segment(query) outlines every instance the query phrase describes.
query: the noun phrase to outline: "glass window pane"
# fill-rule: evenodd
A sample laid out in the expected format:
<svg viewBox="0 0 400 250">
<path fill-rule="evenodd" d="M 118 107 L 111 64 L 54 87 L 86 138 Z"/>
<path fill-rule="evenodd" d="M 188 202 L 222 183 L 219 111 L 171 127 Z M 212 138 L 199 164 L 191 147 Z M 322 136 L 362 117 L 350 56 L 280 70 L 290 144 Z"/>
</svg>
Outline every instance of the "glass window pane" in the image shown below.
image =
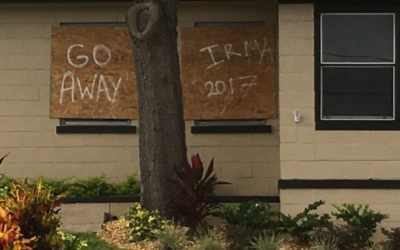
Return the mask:
<svg viewBox="0 0 400 250">
<path fill-rule="evenodd" d="M 393 119 L 394 115 L 393 106 L 393 67 L 323 67 L 322 70 L 321 100 L 322 110 L 321 114 L 323 119 Z"/>
<path fill-rule="evenodd" d="M 321 18 L 322 32 L 321 30 L 322 40 L 322 62 L 394 62 L 394 15 L 390 14 L 322 14 Z"/>
</svg>

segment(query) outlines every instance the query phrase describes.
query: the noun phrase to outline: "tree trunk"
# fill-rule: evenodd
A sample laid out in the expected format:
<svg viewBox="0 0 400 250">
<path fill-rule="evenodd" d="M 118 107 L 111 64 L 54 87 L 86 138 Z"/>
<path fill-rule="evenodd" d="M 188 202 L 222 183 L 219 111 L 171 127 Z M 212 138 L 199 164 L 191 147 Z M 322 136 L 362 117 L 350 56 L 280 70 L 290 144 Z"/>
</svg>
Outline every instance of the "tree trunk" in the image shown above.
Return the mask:
<svg viewBox="0 0 400 250">
<path fill-rule="evenodd" d="M 134 55 L 139 106 L 139 144 L 140 172 L 142 189 L 141 198 L 141 203 L 144 208 L 151 210 L 157 209 L 168 217 L 172 216 L 168 208 L 170 199 L 177 195 L 178 189 L 173 180 L 176 179 L 175 168 L 182 168 L 187 162 L 186 154 L 185 133 L 183 114 L 183 106 L 179 62 L 177 47 L 177 16 L 176 12 L 177 6 L 177 0 L 151 0 L 147 3 L 138 0 L 128 13 L 128 25 L 131 31 L 134 48 Z"/>
</svg>

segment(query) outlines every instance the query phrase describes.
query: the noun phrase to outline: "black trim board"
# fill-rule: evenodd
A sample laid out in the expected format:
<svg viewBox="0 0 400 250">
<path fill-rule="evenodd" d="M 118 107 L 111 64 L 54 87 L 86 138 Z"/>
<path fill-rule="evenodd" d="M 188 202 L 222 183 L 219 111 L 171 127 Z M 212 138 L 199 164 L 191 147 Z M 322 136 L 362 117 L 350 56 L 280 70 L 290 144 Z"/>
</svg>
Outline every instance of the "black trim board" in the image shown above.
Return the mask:
<svg viewBox="0 0 400 250">
<path fill-rule="evenodd" d="M 61 202 L 64 204 L 87 203 L 121 203 L 140 202 L 140 196 L 103 196 L 101 197 L 68 197 L 62 198 Z M 230 196 L 216 195 L 214 196 L 209 196 L 208 198 L 211 202 L 228 203 L 239 203 L 247 201 L 256 200 L 261 202 L 276 203 L 280 202 L 279 196 Z"/>
<path fill-rule="evenodd" d="M 396 4 L 400 1 L 396 0 L 278 0 L 279 4 L 305 4 L 309 3 L 325 5 L 334 5 L 341 4 L 339 5 L 359 4 L 380 4 L 378 5 L 387 4 Z"/>
<path fill-rule="evenodd" d="M 205 126 L 200 125 L 196 125 L 191 127 L 191 133 L 196 134 L 207 134 L 205 133 L 214 134 L 218 133 L 220 134 L 227 133 L 225 134 L 234 133 L 271 133 L 272 131 L 272 126 L 268 125 L 203 125 Z"/>
<path fill-rule="evenodd" d="M 314 0 L 279 0 L 279 2 L 278 0 L 279 4 L 292 4 L 307 3 L 313 3 L 316 1 Z"/>
<path fill-rule="evenodd" d="M 321 179 L 317 180 L 313 179 L 280 179 L 278 182 L 278 188 L 281 189 L 400 189 L 400 179 L 396 180 L 369 179 Z"/>
<path fill-rule="evenodd" d="M 114 0 L 116 1 L 110 0 L 0 0 L 0 4 L 36 4 L 57 3 L 94 3 L 92 4 L 99 3 L 114 3 L 112 4 L 119 3 L 132 3 L 132 0 Z M 235 2 L 255 2 L 258 0 L 235 0 Z M 201 0 L 177 0 L 180 2 L 203 1 Z M 217 1 L 232 1 L 230 0 L 214 0 Z M 212 0 L 208 1 L 212 2 Z"/>
<path fill-rule="evenodd" d="M 87 134 L 135 134 L 136 132 L 136 126 L 87 126 L 89 125 L 81 126 L 68 126 L 62 125 L 56 127 L 56 133 L 59 134 L 78 134 L 82 133 Z"/>
</svg>

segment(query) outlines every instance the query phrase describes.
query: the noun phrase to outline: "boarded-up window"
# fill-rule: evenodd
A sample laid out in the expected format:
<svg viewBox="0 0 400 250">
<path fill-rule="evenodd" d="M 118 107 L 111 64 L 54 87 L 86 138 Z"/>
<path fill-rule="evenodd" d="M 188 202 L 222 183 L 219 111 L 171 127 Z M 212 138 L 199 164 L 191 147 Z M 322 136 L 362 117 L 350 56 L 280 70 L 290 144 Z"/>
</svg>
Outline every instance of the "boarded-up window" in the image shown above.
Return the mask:
<svg viewBox="0 0 400 250">
<path fill-rule="evenodd" d="M 128 28 L 119 26 L 102 26 L 67 25 L 53 27 L 52 34 L 51 69 L 51 118 L 78 118 L 101 119 L 135 119 L 137 115 L 137 103 L 134 68 L 132 56 L 132 48 Z"/>
<path fill-rule="evenodd" d="M 276 79 L 276 60 L 275 29 L 271 26 L 261 26 L 257 27 L 210 27 L 182 28 L 182 36 L 181 74 L 184 97 L 185 119 L 243 119 L 266 118 L 275 118 L 277 106 Z"/>
</svg>

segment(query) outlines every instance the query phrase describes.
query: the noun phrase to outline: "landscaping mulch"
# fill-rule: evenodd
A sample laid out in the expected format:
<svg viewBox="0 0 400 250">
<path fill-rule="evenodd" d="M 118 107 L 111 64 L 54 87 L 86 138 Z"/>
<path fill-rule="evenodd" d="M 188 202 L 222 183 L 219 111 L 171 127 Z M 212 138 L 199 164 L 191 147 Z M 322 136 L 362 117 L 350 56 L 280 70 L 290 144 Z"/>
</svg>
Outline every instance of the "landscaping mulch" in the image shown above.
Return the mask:
<svg viewBox="0 0 400 250">
<path fill-rule="evenodd" d="M 126 229 L 124 220 L 116 220 L 112 221 L 103 224 L 101 231 L 97 232 L 97 236 L 105 241 L 111 245 L 124 249 L 135 250 L 148 250 L 157 249 L 157 243 L 153 241 L 131 242 L 129 240 L 127 227 Z"/>
<path fill-rule="evenodd" d="M 117 247 L 122 249 L 137 250 L 158 250 L 159 248 L 157 241 L 151 241 L 129 242 L 128 231 L 125 225 L 126 221 L 122 220 L 111 221 L 103 224 L 101 231 L 97 232 L 97 236 L 105 241 L 109 244 Z M 309 250 L 310 248 L 306 246 L 299 246 L 294 243 L 290 242 L 279 250 Z M 212 234 L 221 240 L 226 242 L 223 230 L 224 226 L 219 226 L 213 229 L 214 233 Z M 187 250 L 193 249 L 193 246 L 188 246 Z M 225 244 L 225 245 L 228 250 L 227 244 Z"/>
</svg>

